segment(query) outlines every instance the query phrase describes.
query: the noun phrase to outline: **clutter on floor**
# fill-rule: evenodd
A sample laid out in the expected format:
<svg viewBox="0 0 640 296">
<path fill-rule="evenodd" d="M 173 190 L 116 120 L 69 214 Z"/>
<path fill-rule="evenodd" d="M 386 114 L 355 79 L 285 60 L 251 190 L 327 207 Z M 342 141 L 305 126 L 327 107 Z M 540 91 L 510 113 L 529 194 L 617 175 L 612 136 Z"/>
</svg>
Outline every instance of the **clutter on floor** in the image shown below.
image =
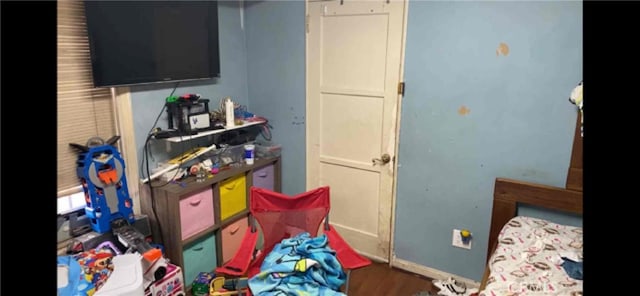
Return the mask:
<svg viewBox="0 0 640 296">
<path fill-rule="evenodd" d="M 109 295 L 128 296 L 185 295 L 183 274 L 180 267 L 169 263 L 162 253 L 161 246 L 142 252 L 141 244 L 130 245 L 124 251 L 120 241 L 104 241 L 95 248 L 77 252 L 71 251 L 66 255 L 58 255 L 58 296 L 92 296 Z"/>
<path fill-rule="evenodd" d="M 475 288 L 467 288 L 465 283 L 460 282 L 450 277 L 444 280 L 432 280 L 433 284 L 439 289 L 437 295 L 448 296 L 470 296 L 479 290 Z"/>
<path fill-rule="evenodd" d="M 71 238 L 65 253 L 58 256 L 58 296 L 102 296 L 184 295 L 182 274 L 179 267 L 171 265 L 164 255 L 164 249 L 161 245 L 153 244 L 149 234 L 150 226 L 142 227 L 136 225 L 140 220 L 133 213 L 133 204 L 128 192 L 123 160 L 114 145 L 120 137 L 115 136 L 106 141 L 99 138 L 90 138 L 85 145 L 71 143 L 70 146 L 78 150 L 77 173 L 84 192 L 86 205 L 84 211 L 85 220 L 93 231 Z M 64 214 L 59 220 L 58 225 L 60 237 L 66 238 L 65 233 L 73 234 L 73 224 L 77 217 L 73 215 L 69 217 L 66 229 Z"/>
</svg>

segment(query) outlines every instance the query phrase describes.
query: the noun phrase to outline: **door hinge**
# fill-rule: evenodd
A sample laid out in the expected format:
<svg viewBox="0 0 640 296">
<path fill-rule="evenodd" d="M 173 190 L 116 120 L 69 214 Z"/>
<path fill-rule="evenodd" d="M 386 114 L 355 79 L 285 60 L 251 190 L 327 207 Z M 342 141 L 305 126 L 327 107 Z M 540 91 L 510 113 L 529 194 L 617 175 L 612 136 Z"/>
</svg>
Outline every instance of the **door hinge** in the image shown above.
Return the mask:
<svg viewBox="0 0 640 296">
<path fill-rule="evenodd" d="M 404 96 L 405 88 L 405 83 L 403 82 L 399 82 L 398 85 L 398 94 L 402 95 L 403 96 Z"/>
<path fill-rule="evenodd" d="M 310 16 L 308 15 L 306 15 L 305 24 L 306 29 L 306 33 L 309 33 L 309 22 Z"/>
</svg>

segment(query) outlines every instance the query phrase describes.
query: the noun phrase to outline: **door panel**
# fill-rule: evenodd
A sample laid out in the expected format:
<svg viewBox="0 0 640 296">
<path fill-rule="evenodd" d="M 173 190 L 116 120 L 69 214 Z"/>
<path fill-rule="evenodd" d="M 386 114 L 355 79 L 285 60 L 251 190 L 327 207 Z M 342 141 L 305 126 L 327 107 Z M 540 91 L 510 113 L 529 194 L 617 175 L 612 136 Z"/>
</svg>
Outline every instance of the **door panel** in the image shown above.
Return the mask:
<svg viewBox="0 0 640 296">
<path fill-rule="evenodd" d="M 322 76 L 321 87 L 370 91 L 384 92 L 385 82 L 385 72 L 387 32 L 388 15 L 341 15 L 328 17 L 323 20 L 322 45 Z"/>
<path fill-rule="evenodd" d="M 340 233 L 350 245 L 363 254 L 385 261 L 389 260 L 391 220 L 391 211 L 395 164 L 393 160 L 385 164 L 371 162 L 386 153 L 394 159 L 396 143 L 395 137 L 397 104 L 399 99 L 397 92 L 400 74 L 405 1 L 354 1 L 345 0 L 342 4 L 338 1 L 308 2 L 307 49 L 307 189 L 327 185 L 331 187 L 331 203 L 330 222 Z"/>
<path fill-rule="evenodd" d="M 375 223 L 368 223 L 368 221 L 377 221 L 379 194 L 378 190 L 379 184 L 379 173 L 375 172 L 360 170 L 356 170 L 338 165 L 323 163 L 321 167 L 321 182 L 325 184 L 331 184 L 331 209 L 330 222 L 338 225 L 349 226 L 354 230 L 373 237 L 377 236 L 379 226 Z M 360 180 L 364 182 L 355 183 L 351 180 Z M 354 214 L 354 209 L 357 209 L 358 214 Z"/>
<path fill-rule="evenodd" d="M 382 138 L 382 125 L 383 99 L 374 97 L 325 94 L 321 98 L 321 104 L 320 157 L 341 158 L 347 161 L 352 161 L 371 166 L 371 155 L 381 155 L 380 142 Z"/>
</svg>

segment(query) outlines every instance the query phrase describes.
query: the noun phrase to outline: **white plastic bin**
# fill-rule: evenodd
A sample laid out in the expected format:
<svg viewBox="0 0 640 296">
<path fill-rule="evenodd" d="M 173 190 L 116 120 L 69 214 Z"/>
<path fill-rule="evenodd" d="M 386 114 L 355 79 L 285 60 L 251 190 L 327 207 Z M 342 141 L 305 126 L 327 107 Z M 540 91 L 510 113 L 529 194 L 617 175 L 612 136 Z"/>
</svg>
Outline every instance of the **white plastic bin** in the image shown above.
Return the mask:
<svg viewBox="0 0 640 296">
<path fill-rule="evenodd" d="M 93 296 L 144 296 L 143 277 L 142 262 L 141 264 L 142 257 L 138 254 L 126 254 L 113 257 L 114 270 L 106 282 Z"/>
</svg>

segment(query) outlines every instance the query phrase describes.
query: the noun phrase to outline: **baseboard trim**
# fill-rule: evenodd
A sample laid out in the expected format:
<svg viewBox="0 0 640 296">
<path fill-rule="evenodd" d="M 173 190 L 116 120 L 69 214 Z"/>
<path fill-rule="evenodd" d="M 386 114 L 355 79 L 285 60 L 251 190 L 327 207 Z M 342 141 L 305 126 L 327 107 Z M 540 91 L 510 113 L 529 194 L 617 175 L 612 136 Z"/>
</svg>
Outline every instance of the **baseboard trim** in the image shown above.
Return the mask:
<svg viewBox="0 0 640 296">
<path fill-rule="evenodd" d="M 357 253 L 375 262 L 382 263 L 389 263 L 389 260 L 385 259 L 381 257 L 371 255 L 367 253 L 356 250 L 355 250 Z"/>
<path fill-rule="evenodd" d="M 406 260 L 399 259 L 394 256 L 391 262 L 391 266 L 397 268 L 418 274 L 433 279 L 444 280 L 451 277 L 458 281 L 463 282 L 469 288 L 479 288 L 480 282 L 469 279 L 453 274 L 425 266 L 414 263 Z"/>
</svg>

